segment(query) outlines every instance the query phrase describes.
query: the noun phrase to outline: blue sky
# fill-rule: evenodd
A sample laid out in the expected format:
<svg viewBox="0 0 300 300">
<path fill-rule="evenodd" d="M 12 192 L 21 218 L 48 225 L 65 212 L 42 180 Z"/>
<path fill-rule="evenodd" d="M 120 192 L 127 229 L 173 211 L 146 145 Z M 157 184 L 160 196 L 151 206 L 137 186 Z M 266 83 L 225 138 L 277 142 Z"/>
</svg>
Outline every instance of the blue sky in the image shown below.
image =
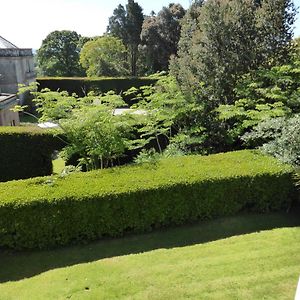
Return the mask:
<svg viewBox="0 0 300 300">
<path fill-rule="evenodd" d="M 126 4 L 128 0 L 25 0 L 17 0 L 11 1 L 3 0 L 1 4 L 0 31 L 0 35 L 7 39 L 19 47 L 36 49 L 40 47 L 42 41 L 51 31 L 58 30 L 74 30 L 83 35 L 88 36 L 93 36 L 100 35 L 105 32 L 109 17 L 111 16 L 114 9 L 119 4 Z M 149 14 L 152 10 L 158 12 L 163 6 L 167 6 L 171 2 L 181 3 L 186 9 L 189 6 L 190 0 L 136 0 L 143 8 L 145 14 Z M 295 36 L 300 36 L 300 15 L 296 23 Z M 297 7 L 300 7 L 300 0 L 294 0 Z"/>
<path fill-rule="evenodd" d="M 295 35 L 296 37 L 300 36 L 300 12 L 299 14 L 300 10 L 300 0 L 294 0 L 294 2 L 299 11 L 297 17 L 297 19 L 295 25 Z"/>
</svg>

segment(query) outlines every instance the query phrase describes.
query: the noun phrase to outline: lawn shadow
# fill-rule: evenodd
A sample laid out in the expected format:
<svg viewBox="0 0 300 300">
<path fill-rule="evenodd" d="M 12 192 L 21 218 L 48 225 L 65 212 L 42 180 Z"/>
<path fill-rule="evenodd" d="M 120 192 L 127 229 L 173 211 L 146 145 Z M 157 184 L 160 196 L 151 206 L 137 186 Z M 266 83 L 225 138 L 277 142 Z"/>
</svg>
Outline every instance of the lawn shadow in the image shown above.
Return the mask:
<svg viewBox="0 0 300 300">
<path fill-rule="evenodd" d="M 55 249 L 38 251 L 28 251 L 16 252 L 8 250 L 0 250 L 0 283 L 11 281 L 16 281 L 34 276 L 52 269 L 61 268 L 77 264 L 91 262 L 105 258 L 139 253 L 161 248 L 171 248 L 204 243 L 232 236 L 237 235 L 275 228 L 300 226 L 300 214 L 298 209 L 288 213 L 272 213 L 263 215 L 253 214 L 242 215 L 218 219 L 210 221 L 196 223 L 191 225 L 165 229 L 145 234 L 127 236 L 123 238 L 103 240 L 86 245 L 72 246 Z"/>
</svg>

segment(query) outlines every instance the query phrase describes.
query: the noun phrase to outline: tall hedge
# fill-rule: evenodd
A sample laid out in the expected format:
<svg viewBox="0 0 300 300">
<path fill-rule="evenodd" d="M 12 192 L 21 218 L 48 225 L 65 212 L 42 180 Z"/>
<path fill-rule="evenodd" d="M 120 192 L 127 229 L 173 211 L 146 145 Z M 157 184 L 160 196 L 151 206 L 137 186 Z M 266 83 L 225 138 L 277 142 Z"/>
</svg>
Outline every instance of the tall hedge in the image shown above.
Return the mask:
<svg viewBox="0 0 300 300">
<path fill-rule="evenodd" d="M 285 208 L 289 206 L 295 193 L 291 178 L 292 167 L 278 163 L 275 159 L 249 151 L 240 151 L 203 157 L 194 156 L 166 159 L 155 165 L 137 165 L 84 173 L 77 173 L 61 179 L 41 178 L 4 183 L 0 183 L 0 246 L 15 248 L 39 248 L 97 239 L 103 237 L 121 236 L 127 232 L 141 232 L 164 226 L 229 215 L 244 211 L 263 212 Z"/>
<path fill-rule="evenodd" d="M 55 150 L 62 148 L 62 142 L 50 131 L 36 127 L 0 127 L 0 181 L 6 181 L 18 179 L 23 179 L 33 177 L 49 175 L 52 173 L 52 160 L 51 156 Z"/>
<path fill-rule="evenodd" d="M 59 90 L 62 91 L 68 91 L 70 94 L 75 93 L 79 96 L 83 96 L 89 92 L 94 91 L 103 93 L 108 91 L 113 90 L 118 94 L 126 91 L 132 87 L 139 88 L 146 85 L 152 85 L 156 83 L 158 79 L 141 77 L 141 78 L 132 77 L 116 78 L 70 78 L 61 78 L 57 77 L 53 78 L 49 77 L 50 78 L 38 78 L 37 81 L 39 84 L 39 90 L 46 88 L 48 88 L 53 91 Z M 125 100 L 130 100 L 130 97 L 125 97 Z"/>
</svg>

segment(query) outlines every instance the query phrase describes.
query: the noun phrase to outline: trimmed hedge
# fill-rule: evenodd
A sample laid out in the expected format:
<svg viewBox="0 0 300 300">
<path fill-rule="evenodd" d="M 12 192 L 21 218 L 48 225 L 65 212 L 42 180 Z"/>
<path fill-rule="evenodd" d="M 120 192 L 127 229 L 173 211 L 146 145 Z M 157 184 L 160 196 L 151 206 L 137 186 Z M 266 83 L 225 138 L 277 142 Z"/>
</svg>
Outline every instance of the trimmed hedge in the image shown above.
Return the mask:
<svg viewBox="0 0 300 300">
<path fill-rule="evenodd" d="M 18 179 L 23 179 L 40 176 L 50 175 L 52 172 L 52 160 L 51 156 L 55 150 L 61 149 L 62 144 L 58 138 L 53 136 L 53 132 L 38 128 L 39 127 L 0 127 L 0 181 L 6 181 Z"/>
<path fill-rule="evenodd" d="M 103 93 L 108 91 L 113 90 L 117 93 L 121 93 L 128 90 L 132 87 L 139 88 L 146 85 L 154 85 L 157 81 L 157 79 L 151 78 L 142 77 L 138 78 L 134 77 L 114 78 L 104 78 L 100 77 L 92 78 L 79 78 L 48 77 L 44 78 L 38 78 L 37 81 L 39 84 L 39 90 L 46 88 L 48 88 L 53 91 L 57 91 L 57 90 L 70 92 L 70 94 L 75 93 L 79 96 L 83 96 L 91 91 L 99 92 Z M 131 101 L 130 97 L 126 96 L 124 100 Z"/>
<path fill-rule="evenodd" d="M 153 166 L 145 164 L 74 174 L 64 178 L 54 179 L 40 178 L 4 183 L 0 183 L 0 245 L 13 248 L 40 248 L 98 239 L 98 238 L 120 236 L 127 232 L 143 232 L 159 227 L 234 214 L 241 211 L 264 212 L 286 208 L 290 205 L 295 192 L 291 177 L 292 167 L 278 163 L 274 158 L 264 156 L 253 151 L 241 151 L 213 155 L 205 157 L 193 156 L 166 159 Z"/>
</svg>

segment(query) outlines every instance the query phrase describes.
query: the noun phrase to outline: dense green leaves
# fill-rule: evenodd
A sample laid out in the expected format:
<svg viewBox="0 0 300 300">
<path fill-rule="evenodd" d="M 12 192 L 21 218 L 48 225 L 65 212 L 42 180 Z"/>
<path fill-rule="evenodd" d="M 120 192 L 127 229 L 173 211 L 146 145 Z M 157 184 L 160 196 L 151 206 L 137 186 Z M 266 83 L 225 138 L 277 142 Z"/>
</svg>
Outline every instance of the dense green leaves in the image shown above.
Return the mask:
<svg viewBox="0 0 300 300">
<path fill-rule="evenodd" d="M 62 30 L 64 31 L 56 31 L 52 32 L 43 40 L 42 45 L 37 54 L 38 64 L 41 74 L 47 76 L 81 76 L 85 74 L 79 63 L 79 54 L 82 46 L 87 39 L 82 38 L 81 36 L 74 31 Z"/>
<path fill-rule="evenodd" d="M 80 56 L 80 62 L 89 77 L 106 76 L 125 76 L 129 74 L 128 69 L 126 58 L 127 56 L 125 47 L 122 42 L 122 41 L 116 38 L 108 36 L 103 36 L 95 39 L 86 43 L 81 51 Z"/>
<path fill-rule="evenodd" d="M 300 120 L 299 113 L 290 118 L 276 118 L 267 120 L 257 125 L 250 133 L 246 133 L 242 138 L 245 142 L 251 145 L 258 145 L 262 151 L 268 154 L 272 155 L 282 161 L 282 162 L 291 164 L 298 167 L 300 164 Z"/>
<path fill-rule="evenodd" d="M 143 24 L 141 35 L 141 44 L 140 48 L 146 69 L 148 73 L 165 70 L 166 72 L 168 69 L 170 57 L 177 54 L 178 40 L 179 42 L 181 28 L 180 23 L 185 14 L 184 8 L 179 4 L 170 3 L 168 7 L 163 7 L 161 11 L 158 12 L 157 16 L 154 15 L 146 17 Z"/>
<path fill-rule="evenodd" d="M 290 61 L 292 56 L 292 27 L 295 20 L 295 8 L 293 2 L 289 0 L 267 0 L 261 1 L 245 0 L 209 0 L 195 2 L 188 11 L 183 21 L 178 56 L 172 60 L 171 69 L 187 99 L 193 99 L 203 110 L 202 118 L 198 118 L 198 127 L 204 128 L 203 134 L 204 146 L 208 151 L 226 151 L 230 149 L 239 149 L 243 146 L 239 137 L 261 121 L 273 117 L 282 117 L 298 110 L 297 66 L 281 65 Z"/>
<path fill-rule="evenodd" d="M 109 20 L 109 25 L 107 28 L 107 33 L 122 40 L 123 44 L 125 45 L 128 52 L 128 59 L 130 66 L 130 74 L 133 76 L 137 76 L 138 45 L 140 44 L 140 35 L 144 19 L 143 10 L 139 4 L 133 0 L 129 0 L 126 6 L 126 10 L 121 4 L 114 10 L 113 15 Z"/>
<path fill-rule="evenodd" d="M 62 148 L 64 144 L 53 132 L 33 127 L 0 127 L 0 155 L 1 159 L 0 168 L 0 181 L 4 181 L 28 178 L 33 177 L 50 175 L 52 172 L 52 155 L 54 151 Z"/>
<path fill-rule="evenodd" d="M 291 33 L 295 15 L 295 10 L 292 2 L 284 0 L 266 0 L 257 5 L 251 0 L 237 0 L 231 1 L 208 0 L 202 6 L 201 2 L 188 13 L 184 21 L 178 56 L 173 62 L 172 69 L 184 91 L 195 96 L 197 100 L 205 105 L 211 110 L 221 104 L 232 104 L 235 99 L 234 91 L 236 83 L 240 76 L 252 70 L 256 70 L 262 66 L 272 66 L 287 61 L 292 37 Z M 210 91 L 208 97 L 203 97 L 200 82 Z"/>
<path fill-rule="evenodd" d="M 292 167 L 280 164 L 272 158 L 248 151 L 242 151 L 204 157 L 196 156 L 166 159 L 154 165 L 148 164 L 75 174 L 60 179 L 50 178 L 40 178 L 0 184 L 0 245 L 15 248 L 37 248 L 85 241 L 107 236 L 120 236 L 129 231 L 140 232 L 163 226 L 188 222 L 199 219 L 204 219 L 233 214 L 244 210 L 262 212 L 284 208 L 290 205 L 294 191 L 290 176 Z"/>
<path fill-rule="evenodd" d="M 235 91 L 237 99 L 233 105 L 222 105 L 216 110 L 220 113 L 219 117 L 228 124 L 228 133 L 234 140 L 238 140 L 240 136 L 249 131 L 261 122 L 272 118 L 283 117 L 287 117 L 300 112 L 300 104 L 299 100 L 300 92 L 300 75 L 299 62 L 296 61 L 289 65 L 282 65 L 268 69 L 262 68 L 255 72 L 250 73 L 241 77 L 236 86 Z"/>
<path fill-rule="evenodd" d="M 74 155 L 80 158 L 81 164 L 85 166 L 88 170 L 93 169 L 103 168 L 113 164 L 113 161 L 121 156 L 129 146 L 130 143 L 127 138 L 129 138 L 131 115 L 115 115 L 115 108 L 127 106 L 121 96 L 116 94 L 112 91 L 99 96 L 93 94 L 80 98 L 75 95 L 69 96 L 67 92 L 53 92 L 47 89 L 40 92 L 33 92 L 36 98 L 33 100 L 37 106 L 37 112 L 41 115 L 40 120 L 47 121 L 53 121 L 58 124 L 68 144 L 64 149 L 63 154 L 67 160 Z"/>
<path fill-rule="evenodd" d="M 152 77 L 141 77 L 137 78 L 127 77 L 113 77 L 115 78 L 107 77 L 79 78 L 73 78 L 57 77 L 53 78 L 46 77 L 48 78 L 37 78 L 38 86 L 40 91 L 48 87 L 52 91 L 66 91 L 70 94 L 74 93 L 79 96 L 86 96 L 89 92 L 100 93 L 105 93 L 112 90 L 118 94 L 122 94 L 126 91 L 132 87 L 139 88 L 146 85 L 152 85 L 156 83 L 157 79 Z M 130 101 L 131 97 L 125 97 L 125 101 L 126 100 Z"/>
</svg>

